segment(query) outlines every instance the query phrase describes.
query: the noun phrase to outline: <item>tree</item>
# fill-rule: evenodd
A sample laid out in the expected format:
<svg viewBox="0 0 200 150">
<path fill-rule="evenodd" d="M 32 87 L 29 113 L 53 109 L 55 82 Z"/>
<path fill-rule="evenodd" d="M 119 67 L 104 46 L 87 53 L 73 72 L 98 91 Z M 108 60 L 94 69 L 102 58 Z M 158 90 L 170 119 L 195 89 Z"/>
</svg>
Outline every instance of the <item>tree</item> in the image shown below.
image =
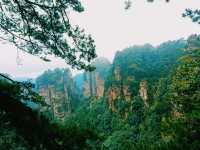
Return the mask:
<svg viewBox="0 0 200 150">
<path fill-rule="evenodd" d="M 184 14 L 183 12 L 183 17 L 188 17 L 195 23 L 196 23 L 200 24 L 200 10 L 198 9 L 195 10 L 187 9 L 186 9 Z"/>
<path fill-rule="evenodd" d="M 195 9 L 197 10 L 188 9 L 188 7 L 182 15 L 184 17 L 189 17 L 192 21 L 192 22 L 200 24 L 200 9 Z M 146 0 L 149 2 L 153 2 L 156 0 Z M 170 2 L 170 0 L 165 0 L 166 2 Z"/>
<path fill-rule="evenodd" d="M 187 43 L 188 41 L 187 48 L 185 55 L 179 58 L 179 63 L 170 76 L 165 96 L 162 98 L 168 103 L 164 104 L 164 102 L 161 106 L 157 107 L 164 112 L 165 111 L 165 115 L 162 115 L 161 124 L 161 130 L 163 140 L 172 146 L 177 147 L 171 149 L 199 149 L 200 147 L 199 141 L 196 139 L 199 139 L 200 127 L 199 129 L 200 119 L 199 115 L 200 101 L 200 86 L 199 88 L 200 82 L 200 60 L 199 41 L 199 37 L 195 35 L 188 37 Z M 166 107 L 168 105 L 170 109 L 166 110 L 161 107 L 162 105 Z M 168 115 L 166 112 L 169 112 Z"/>
<path fill-rule="evenodd" d="M 132 1 L 131 0 L 127 0 L 125 1 L 124 2 L 125 6 L 124 9 L 126 10 L 130 9 L 132 5 Z M 147 2 L 154 2 L 154 0 L 147 0 Z M 169 2 L 171 0 L 165 0 L 163 1 Z"/>
<path fill-rule="evenodd" d="M 68 10 L 72 9 L 77 12 L 82 12 L 84 9 L 79 0 L 0 0 L 0 32 L 1 30 L 0 39 L 8 41 L 15 45 L 17 48 L 33 55 L 39 56 L 42 59 L 46 61 L 50 61 L 48 57 L 49 55 L 53 55 L 59 57 L 63 59 L 70 65 L 75 68 L 80 69 L 91 70 L 92 68 L 89 64 L 91 60 L 95 58 L 96 56 L 94 40 L 92 39 L 91 35 L 86 35 L 84 31 L 78 26 L 71 26 L 67 11 Z"/>
</svg>

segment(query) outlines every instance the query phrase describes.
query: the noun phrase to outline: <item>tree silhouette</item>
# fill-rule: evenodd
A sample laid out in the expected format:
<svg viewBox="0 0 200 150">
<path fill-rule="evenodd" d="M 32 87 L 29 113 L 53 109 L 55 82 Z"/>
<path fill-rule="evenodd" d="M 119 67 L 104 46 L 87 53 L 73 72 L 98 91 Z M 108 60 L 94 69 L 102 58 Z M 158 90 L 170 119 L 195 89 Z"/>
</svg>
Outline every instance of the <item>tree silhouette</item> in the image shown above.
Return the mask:
<svg viewBox="0 0 200 150">
<path fill-rule="evenodd" d="M 69 19 L 68 15 L 67 10 L 73 10 L 77 12 L 82 12 L 84 9 L 79 0 L 0 0 L 0 32 L 1 30 L 0 37 L 2 39 L 8 41 L 12 43 L 18 48 L 33 55 L 39 56 L 42 60 L 49 61 L 49 55 L 53 55 L 59 57 L 63 59 L 70 65 L 75 68 L 80 69 L 91 70 L 92 68 L 89 64 L 91 60 L 96 57 L 95 46 L 94 41 L 90 35 L 86 35 L 83 29 L 78 26 L 72 26 Z"/>
<path fill-rule="evenodd" d="M 198 9 L 194 10 L 190 9 L 186 9 L 185 12 L 184 14 L 183 12 L 183 17 L 188 17 L 195 23 L 196 23 L 200 24 L 200 10 Z"/>
</svg>

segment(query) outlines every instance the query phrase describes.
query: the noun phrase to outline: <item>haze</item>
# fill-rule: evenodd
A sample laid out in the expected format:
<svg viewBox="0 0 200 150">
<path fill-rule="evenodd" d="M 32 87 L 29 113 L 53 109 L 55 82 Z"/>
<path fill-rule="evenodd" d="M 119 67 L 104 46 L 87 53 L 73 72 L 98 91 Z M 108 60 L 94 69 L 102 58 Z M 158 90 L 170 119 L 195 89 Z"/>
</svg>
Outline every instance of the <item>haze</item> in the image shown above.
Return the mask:
<svg viewBox="0 0 200 150">
<path fill-rule="evenodd" d="M 73 12 L 69 12 L 71 22 L 78 25 L 86 30 L 86 32 L 92 35 L 96 43 L 98 56 L 102 56 L 107 58 L 112 62 L 116 51 L 121 50 L 132 45 L 138 45 L 149 43 L 155 46 L 165 41 L 183 38 L 195 33 L 199 33 L 200 29 L 200 26 L 191 22 L 191 20 L 182 17 L 182 14 L 186 8 L 196 8 L 200 5 L 200 1 L 194 0 L 176 0 L 166 3 L 164 1 L 158 1 L 154 3 L 147 3 L 146 0 L 133 0 L 133 6 L 128 10 L 124 10 L 124 0 L 82 0 L 83 4 L 85 7 L 85 12 L 79 14 Z M 7 73 L 15 77 L 35 77 L 47 69 L 52 69 L 58 67 L 67 67 L 64 61 L 52 57 L 52 62 L 48 63 L 43 61 L 38 58 L 19 51 L 19 55 L 21 60 L 21 66 L 16 63 L 17 52 L 16 48 L 8 43 L 0 42 L 0 48 L 3 53 L 0 56 L 0 72 Z M 77 71 L 73 71 L 74 75 Z"/>
</svg>

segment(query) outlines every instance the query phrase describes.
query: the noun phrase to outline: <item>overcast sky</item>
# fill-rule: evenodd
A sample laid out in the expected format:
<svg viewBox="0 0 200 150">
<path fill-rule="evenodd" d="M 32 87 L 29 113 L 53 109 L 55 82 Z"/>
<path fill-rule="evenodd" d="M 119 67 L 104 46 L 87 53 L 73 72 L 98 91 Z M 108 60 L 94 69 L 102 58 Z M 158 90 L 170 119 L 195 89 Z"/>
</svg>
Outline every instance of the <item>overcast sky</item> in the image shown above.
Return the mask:
<svg viewBox="0 0 200 150">
<path fill-rule="evenodd" d="M 91 34 L 95 41 L 97 48 L 97 52 L 98 56 L 102 56 L 107 58 L 112 62 L 115 52 L 124 48 L 134 45 L 149 43 L 155 45 L 157 45 L 165 41 L 179 39 L 183 37 L 187 37 L 191 34 L 198 33 L 200 32 L 200 25 L 194 24 L 188 19 L 182 18 L 181 15 L 185 8 L 198 8 L 200 5 L 200 0 L 173 0 L 169 3 L 165 3 L 164 0 L 155 0 L 155 3 L 147 3 L 146 0 L 133 0 L 132 8 L 128 10 L 124 10 L 124 0 L 81 0 L 85 8 L 85 12 L 81 13 L 77 13 L 69 12 L 71 23 L 79 25 L 85 29 L 87 33 Z M 4 43 L 0 40 L 0 48 L 1 52 L 0 59 L 0 72 L 7 73 L 15 77 L 35 77 L 43 72 L 44 70 L 51 69 L 58 67 L 66 67 L 66 64 L 61 60 L 54 58 L 52 62 L 49 63 L 41 61 L 39 58 L 20 52 L 19 53 L 22 65 L 17 65 L 16 61 L 17 53 L 17 49 L 11 45 Z"/>
</svg>

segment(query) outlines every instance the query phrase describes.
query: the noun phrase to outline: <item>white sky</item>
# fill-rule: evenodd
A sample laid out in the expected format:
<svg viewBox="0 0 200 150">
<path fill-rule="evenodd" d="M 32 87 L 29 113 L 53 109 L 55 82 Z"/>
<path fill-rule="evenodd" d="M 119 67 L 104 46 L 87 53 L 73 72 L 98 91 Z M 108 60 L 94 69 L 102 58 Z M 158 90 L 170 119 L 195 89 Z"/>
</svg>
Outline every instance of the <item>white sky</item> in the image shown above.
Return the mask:
<svg viewBox="0 0 200 150">
<path fill-rule="evenodd" d="M 70 12 L 70 17 L 73 24 L 77 24 L 81 27 L 85 28 L 86 32 L 91 34 L 96 43 L 98 56 L 102 56 L 107 58 L 112 61 L 115 53 L 117 50 L 121 50 L 131 45 L 149 43 L 155 45 L 157 45 L 165 41 L 178 39 L 183 37 L 187 37 L 191 34 L 198 33 L 200 32 L 200 25 L 194 24 L 188 19 L 182 18 L 181 14 L 184 12 L 185 8 L 198 8 L 200 5 L 200 0 L 173 0 L 169 3 L 165 3 L 164 0 L 155 0 L 155 3 L 147 3 L 146 0 L 131 0 L 134 1 L 130 10 L 124 10 L 124 0 L 81 0 L 85 8 L 85 12 L 81 13 L 76 13 Z M 18 66 L 16 62 L 17 52 L 16 48 L 8 44 L 6 44 L 0 41 L 0 49 L 3 53 L 0 56 L 0 72 L 7 73 L 15 77 L 34 77 L 46 70 L 58 67 L 66 67 L 66 64 L 61 60 L 54 58 L 50 63 L 41 61 L 39 58 L 20 52 L 20 57 L 22 60 L 22 65 Z"/>
</svg>

